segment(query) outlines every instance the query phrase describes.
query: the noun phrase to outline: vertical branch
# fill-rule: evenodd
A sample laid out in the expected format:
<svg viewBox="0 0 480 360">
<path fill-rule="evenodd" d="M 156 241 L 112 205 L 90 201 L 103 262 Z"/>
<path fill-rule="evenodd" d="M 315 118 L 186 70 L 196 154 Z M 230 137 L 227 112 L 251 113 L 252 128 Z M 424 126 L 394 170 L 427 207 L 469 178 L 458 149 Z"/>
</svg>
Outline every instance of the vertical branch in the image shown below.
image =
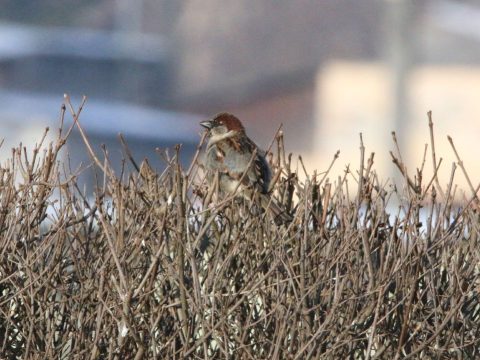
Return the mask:
<svg viewBox="0 0 480 360">
<path fill-rule="evenodd" d="M 442 159 L 440 157 L 440 160 L 437 167 L 436 153 L 434 137 L 433 125 L 432 112 L 428 111 L 427 115 L 428 117 L 428 121 L 430 137 L 431 148 L 432 156 L 432 163 L 434 171 L 434 175 L 435 182 L 438 192 L 440 192 L 443 201 L 444 199 L 445 201 L 445 194 L 440 184 L 438 177 L 438 168 L 440 165 Z"/>
<path fill-rule="evenodd" d="M 183 197 L 183 178 L 178 156 L 180 147 L 177 145 L 176 150 L 175 187 L 176 187 L 176 205 L 178 213 L 177 220 L 177 236 L 176 251 L 178 272 L 179 287 L 180 305 L 179 314 L 180 322 L 184 339 L 184 346 L 186 350 L 189 343 L 189 324 L 187 300 L 186 296 L 185 277 L 185 248 L 184 243 L 186 239 L 185 234 L 185 228 L 186 224 L 185 219 L 187 215 L 185 211 L 185 203 Z"/>
</svg>

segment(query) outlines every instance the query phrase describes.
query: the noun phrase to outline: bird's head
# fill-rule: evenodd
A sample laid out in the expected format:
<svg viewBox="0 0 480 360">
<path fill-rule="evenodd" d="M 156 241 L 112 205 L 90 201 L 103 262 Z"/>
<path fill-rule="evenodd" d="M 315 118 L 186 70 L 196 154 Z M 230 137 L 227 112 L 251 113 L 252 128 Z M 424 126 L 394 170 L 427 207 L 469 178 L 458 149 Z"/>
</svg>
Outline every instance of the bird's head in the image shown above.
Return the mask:
<svg viewBox="0 0 480 360">
<path fill-rule="evenodd" d="M 200 125 L 206 128 L 209 132 L 211 137 L 224 137 L 233 136 L 237 134 L 244 134 L 245 130 L 239 119 L 233 115 L 229 113 L 221 113 L 214 116 L 213 119 L 201 122 Z"/>
</svg>

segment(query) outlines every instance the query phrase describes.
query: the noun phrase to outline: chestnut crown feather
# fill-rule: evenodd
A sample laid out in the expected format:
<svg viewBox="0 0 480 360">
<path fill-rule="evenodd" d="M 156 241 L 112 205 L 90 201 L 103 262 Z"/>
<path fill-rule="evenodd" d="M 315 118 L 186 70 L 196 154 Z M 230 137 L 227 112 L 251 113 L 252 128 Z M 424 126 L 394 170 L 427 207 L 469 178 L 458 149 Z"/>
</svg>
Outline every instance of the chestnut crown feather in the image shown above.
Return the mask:
<svg viewBox="0 0 480 360">
<path fill-rule="evenodd" d="M 245 132 L 245 129 L 239 119 L 232 114 L 224 112 L 225 113 L 220 113 L 216 115 L 213 119 L 213 122 L 216 123 L 224 125 L 228 130 L 236 131 L 241 132 Z"/>
</svg>

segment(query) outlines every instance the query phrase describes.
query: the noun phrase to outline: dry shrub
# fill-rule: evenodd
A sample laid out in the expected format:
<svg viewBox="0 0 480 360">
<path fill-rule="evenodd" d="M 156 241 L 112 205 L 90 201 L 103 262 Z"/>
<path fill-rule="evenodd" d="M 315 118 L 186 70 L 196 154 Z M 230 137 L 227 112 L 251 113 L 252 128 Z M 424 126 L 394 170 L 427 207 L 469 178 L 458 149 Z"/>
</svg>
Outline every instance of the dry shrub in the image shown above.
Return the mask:
<svg viewBox="0 0 480 360">
<path fill-rule="evenodd" d="M 71 130 L 60 132 L 56 143 L 28 155 L 23 148 L 15 149 L 10 160 L 0 168 L 0 352 L 5 359 L 140 359 L 223 358 L 246 359 L 324 359 L 478 358 L 479 304 L 479 225 L 477 192 L 461 206 L 453 204 L 452 182 L 443 189 L 436 178 L 422 180 L 423 166 L 411 180 L 398 155 L 392 155 L 407 183 L 404 191 L 382 185 L 374 172 L 373 155 L 365 160 L 362 144 L 360 168 L 330 183 L 326 174 L 307 174 L 303 181 L 293 169 L 292 155 L 285 156 L 282 135 L 277 133 L 275 155 L 270 158 L 276 176 L 273 194 L 295 216 L 292 223 L 279 226 L 256 206 L 234 198 L 219 198 L 207 187 L 196 158 L 187 170 L 180 166 L 177 153 L 171 158 L 165 157 L 166 168 L 158 174 L 144 162 L 138 166 L 124 147 L 133 169 L 116 176 L 106 159 L 92 158 L 103 177 L 103 184 L 94 193 L 84 194 L 76 183 L 76 174 L 63 169 L 59 154 Z M 392 196 L 402 199 L 396 209 L 389 206 Z M 433 150 L 433 167 L 439 167 Z M 75 120 L 80 112 L 70 109 Z"/>
</svg>

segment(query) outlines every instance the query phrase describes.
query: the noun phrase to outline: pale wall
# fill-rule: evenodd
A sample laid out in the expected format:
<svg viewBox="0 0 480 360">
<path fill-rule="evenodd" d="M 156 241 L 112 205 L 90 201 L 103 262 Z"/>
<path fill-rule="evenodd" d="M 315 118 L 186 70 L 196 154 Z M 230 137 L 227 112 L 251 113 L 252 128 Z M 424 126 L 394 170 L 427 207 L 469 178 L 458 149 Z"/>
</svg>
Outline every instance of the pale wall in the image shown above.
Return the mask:
<svg viewBox="0 0 480 360">
<path fill-rule="evenodd" d="M 393 167 L 389 151 L 394 149 L 391 132 L 395 128 L 392 114 L 393 98 L 388 70 L 384 65 L 376 63 L 360 63 L 332 62 L 321 69 L 317 76 L 315 138 L 318 139 L 315 151 L 306 155 L 310 168 L 326 169 L 337 149 L 341 151 L 340 157 L 333 169 L 331 178 L 335 179 L 337 175 L 341 174 L 349 162 L 353 168 L 358 168 L 360 156 L 359 147 L 359 133 L 362 132 L 366 149 L 366 157 L 373 151 L 375 155 L 375 167 L 382 180 L 399 173 Z M 456 66 L 429 66 L 416 68 L 410 73 L 409 90 L 409 112 L 403 133 L 406 138 L 402 156 L 412 177 L 416 168 L 421 166 L 425 143 L 430 144 L 427 111 L 432 109 L 435 129 L 435 141 L 437 158 L 444 158 L 440 173 L 441 184 L 446 186 L 455 157 L 447 138 L 447 134 L 452 136 L 474 186 L 480 182 L 480 68 Z M 468 188 L 461 170 L 457 168 L 455 183 L 464 189 Z M 433 174 L 430 150 L 427 154 L 425 177 Z"/>
</svg>

